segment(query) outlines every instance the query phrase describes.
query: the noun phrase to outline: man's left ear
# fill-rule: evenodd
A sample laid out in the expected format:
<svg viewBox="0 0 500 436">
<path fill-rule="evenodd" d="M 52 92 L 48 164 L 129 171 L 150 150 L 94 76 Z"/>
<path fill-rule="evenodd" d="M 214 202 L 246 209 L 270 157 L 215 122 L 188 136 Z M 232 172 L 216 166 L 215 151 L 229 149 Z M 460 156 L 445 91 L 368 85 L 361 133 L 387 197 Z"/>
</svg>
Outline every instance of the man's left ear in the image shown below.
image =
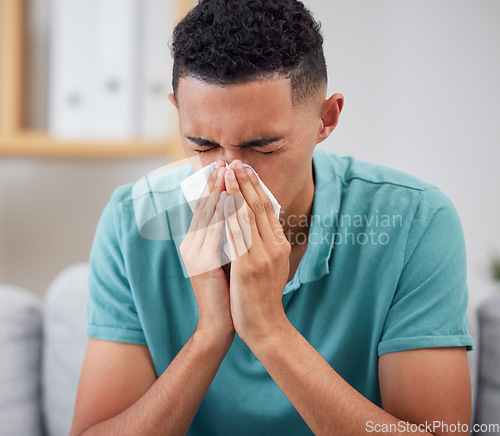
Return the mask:
<svg viewBox="0 0 500 436">
<path fill-rule="evenodd" d="M 321 107 L 321 118 L 322 126 L 319 132 L 318 137 L 318 142 L 324 141 L 331 133 L 335 128 L 338 123 L 339 117 L 343 107 L 344 102 L 344 98 L 342 94 L 336 93 L 328 99 L 324 101 Z"/>
<path fill-rule="evenodd" d="M 173 104 L 176 109 L 177 109 L 177 104 L 175 100 L 174 94 L 172 93 L 171 92 L 168 96 L 168 98 L 172 104 Z"/>
</svg>

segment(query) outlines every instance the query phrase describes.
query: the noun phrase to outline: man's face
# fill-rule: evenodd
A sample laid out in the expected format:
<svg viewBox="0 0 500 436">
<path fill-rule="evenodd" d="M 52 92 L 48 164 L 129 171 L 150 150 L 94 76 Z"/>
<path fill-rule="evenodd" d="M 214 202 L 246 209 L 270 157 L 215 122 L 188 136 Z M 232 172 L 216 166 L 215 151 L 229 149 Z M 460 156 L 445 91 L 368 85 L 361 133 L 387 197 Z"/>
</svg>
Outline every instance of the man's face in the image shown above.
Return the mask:
<svg viewBox="0 0 500 436">
<path fill-rule="evenodd" d="M 312 154 L 322 127 L 320 114 L 321 98 L 317 105 L 313 101 L 300 105 L 293 105 L 289 79 L 277 79 L 257 81 L 237 85 L 223 86 L 209 84 L 194 78 L 186 77 L 180 79 L 178 90 L 178 109 L 180 132 L 185 152 L 196 171 L 220 158 L 230 163 L 235 159 L 252 166 L 277 199 L 285 213 L 304 190 L 307 182 L 311 180 L 311 164 Z"/>
</svg>

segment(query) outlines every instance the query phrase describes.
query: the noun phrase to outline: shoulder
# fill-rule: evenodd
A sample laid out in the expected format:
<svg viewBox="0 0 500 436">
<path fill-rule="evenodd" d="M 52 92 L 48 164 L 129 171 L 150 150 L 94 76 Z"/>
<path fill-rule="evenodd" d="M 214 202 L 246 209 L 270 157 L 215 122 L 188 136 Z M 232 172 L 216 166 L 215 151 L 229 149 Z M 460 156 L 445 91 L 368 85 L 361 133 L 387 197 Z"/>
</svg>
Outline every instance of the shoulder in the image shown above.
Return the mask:
<svg viewBox="0 0 500 436">
<path fill-rule="evenodd" d="M 364 184 L 382 184 L 421 191 L 434 186 L 408 173 L 389 167 L 357 159 L 352 156 L 340 156 L 333 153 L 329 153 L 316 149 L 314 153 L 318 161 L 323 161 L 329 165 L 345 186 L 354 182 Z"/>
<path fill-rule="evenodd" d="M 316 163 L 321 163 L 319 167 L 324 171 L 330 171 L 335 176 L 337 185 L 341 191 L 342 200 L 349 203 L 351 198 L 355 198 L 357 203 L 368 205 L 378 204 L 385 205 L 384 210 L 392 205 L 395 209 L 404 210 L 406 205 L 410 206 L 408 212 L 412 210 L 415 214 L 418 208 L 420 215 L 424 214 L 431 215 L 441 208 L 448 208 L 454 210 L 453 204 L 447 195 L 442 192 L 438 187 L 406 172 L 385 166 L 360 160 L 350 156 L 341 156 L 315 149 L 314 158 Z"/>
<path fill-rule="evenodd" d="M 119 233 L 126 233 L 132 236 L 140 236 L 146 239 L 159 240 L 170 239 L 170 232 L 165 212 L 168 211 L 176 216 L 180 214 L 186 214 L 186 202 L 180 187 L 180 182 L 194 172 L 190 164 L 181 166 L 166 165 L 146 175 L 134 183 L 129 183 L 116 187 L 106 207 L 104 215 L 108 215 L 112 221 L 111 223 L 115 228 L 119 228 Z"/>
<path fill-rule="evenodd" d="M 153 171 L 142 177 L 137 181 L 121 185 L 116 188 L 112 194 L 110 202 L 116 205 L 121 204 L 133 203 L 133 201 L 145 195 L 151 196 L 151 194 L 160 196 L 163 194 L 173 196 L 179 192 L 181 181 L 193 173 L 192 167 L 188 164 L 180 166 L 170 165 L 166 165 Z"/>
</svg>

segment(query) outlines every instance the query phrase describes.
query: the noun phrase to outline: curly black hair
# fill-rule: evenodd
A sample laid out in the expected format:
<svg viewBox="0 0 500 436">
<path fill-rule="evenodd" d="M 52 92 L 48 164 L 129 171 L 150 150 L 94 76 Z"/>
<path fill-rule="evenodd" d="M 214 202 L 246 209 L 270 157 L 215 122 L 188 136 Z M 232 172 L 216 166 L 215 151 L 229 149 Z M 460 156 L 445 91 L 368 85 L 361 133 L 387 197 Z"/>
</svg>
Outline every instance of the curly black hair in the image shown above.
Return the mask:
<svg viewBox="0 0 500 436">
<path fill-rule="evenodd" d="M 292 97 L 294 104 L 304 101 L 316 90 L 327 83 L 327 71 L 323 48 L 323 40 L 320 23 L 316 21 L 300 0 L 201 0 L 174 29 L 171 49 L 174 60 L 172 84 L 176 102 L 179 82 L 179 78 L 186 76 L 196 77 L 208 83 L 220 85 L 227 85 L 271 78 L 277 75 L 291 79 Z"/>
</svg>

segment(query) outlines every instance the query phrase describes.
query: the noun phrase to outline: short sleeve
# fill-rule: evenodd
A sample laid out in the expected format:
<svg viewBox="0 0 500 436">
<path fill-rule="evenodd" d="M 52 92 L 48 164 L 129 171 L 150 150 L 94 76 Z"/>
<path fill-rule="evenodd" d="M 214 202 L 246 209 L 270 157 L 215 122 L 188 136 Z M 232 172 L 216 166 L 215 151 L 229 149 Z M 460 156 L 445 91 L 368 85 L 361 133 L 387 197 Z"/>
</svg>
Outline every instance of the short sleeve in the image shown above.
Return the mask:
<svg viewBox="0 0 500 436">
<path fill-rule="evenodd" d="M 386 318 L 378 350 L 378 354 L 411 349 L 437 347 L 466 346 L 468 351 L 473 348 L 473 341 L 468 332 L 467 310 L 468 296 L 466 272 L 466 257 L 464 235 L 458 214 L 450 199 L 434 186 L 423 191 L 410 228 L 406 244 L 402 270 L 392 302 Z"/>
<path fill-rule="evenodd" d="M 121 237 L 121 204 L 119 197 L 120 187 L 113 194 L 110 201 L 105 207 L 98 223 L 90 255 L 89 267 L 89 294 L 87 302 L 87 315 L 86 332 L 88 336 L 100 339 L 146 345 L 146 341 L 136 309 L 132 293 L 129 284 L 122 252 Z"/>
</svg>

